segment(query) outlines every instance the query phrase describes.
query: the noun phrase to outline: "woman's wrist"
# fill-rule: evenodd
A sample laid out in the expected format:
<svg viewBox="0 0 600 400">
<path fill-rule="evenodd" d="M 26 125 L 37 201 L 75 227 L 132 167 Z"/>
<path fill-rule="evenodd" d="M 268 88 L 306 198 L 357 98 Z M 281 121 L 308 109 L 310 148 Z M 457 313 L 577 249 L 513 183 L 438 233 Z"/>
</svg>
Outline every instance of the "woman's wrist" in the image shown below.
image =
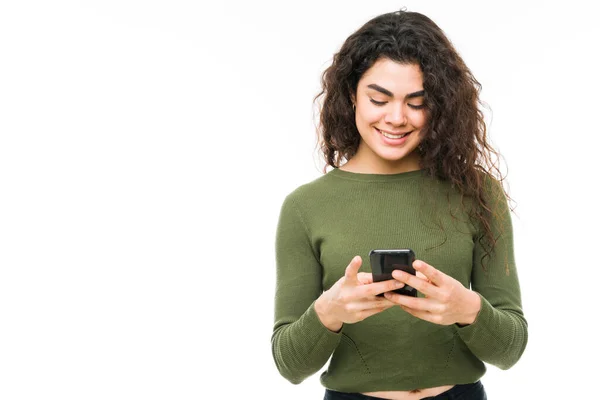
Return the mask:
<svg viewBox="0 0 600 400">
<path fill-rule="evenodd" d="M 324 299 L 325 294 L 324 292 L 315 302 L 315 310 L 319 319 L 324 326 L 331 331 L 336 333 L 340 331 L 343 325 L 343 322 L 337 321 L 333 318 L 329 314 L 325 305 L 326 301 L 325 297 Z"/>
<path fill-rule="evenodd" d="M 464 319 L 462 321 L 458 321 L 457 324 L 460 326 L 465 326 L 474 323 L 481 309 L 481 299 L 478 293 L 468 289 L 467 305 L 468 304 L 467 308 L 467 312 Z"/>
</svg>

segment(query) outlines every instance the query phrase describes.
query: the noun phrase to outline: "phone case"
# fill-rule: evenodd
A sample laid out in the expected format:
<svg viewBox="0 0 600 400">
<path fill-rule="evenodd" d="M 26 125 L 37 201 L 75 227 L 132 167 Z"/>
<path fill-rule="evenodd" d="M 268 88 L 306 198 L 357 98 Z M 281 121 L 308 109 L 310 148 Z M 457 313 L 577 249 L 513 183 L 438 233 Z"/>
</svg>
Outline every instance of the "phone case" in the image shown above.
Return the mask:
<svg viewBox="0 0 600 400">
<path fill-rule="evenodd" d="M 369 252 L 369 255 L 373 277 L 373 281 L 376 282 L 393 279 L 392 275 L 392 271 L 396 269 L 400 269 L 416 276 L 416 272 L 412 266 L 415 259 L 415 253 L 410 249 L 374 249 Z M 402 288 L 393 291 L 403 295 L 417 297 L 417 290 L 407 284 Z M 383 294 L 378 295 L 383 297 Z"/>
</svg>

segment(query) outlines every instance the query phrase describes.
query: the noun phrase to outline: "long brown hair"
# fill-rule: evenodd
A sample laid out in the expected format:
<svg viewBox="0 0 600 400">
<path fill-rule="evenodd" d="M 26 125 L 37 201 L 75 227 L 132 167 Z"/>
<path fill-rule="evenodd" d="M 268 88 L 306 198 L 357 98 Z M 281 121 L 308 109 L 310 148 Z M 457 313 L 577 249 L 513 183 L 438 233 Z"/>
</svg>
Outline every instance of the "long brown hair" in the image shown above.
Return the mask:
<svg viewBox="0 0 600 400">
<path fill-rule="evenodd" d="M 501 222 L 498 215 L 494 215 L 495 203 L 510 198 L 502 186 L 503 177 L 499 169 L 500 154 L 491 146 L 488 140 L 484 115 L 479 106 L 486 106 L 478 99 L 481 87 L 442 30 L 427 16 L 414 12 L 398 11 L 381 15 L 372 19 L 348 37 L 321 78 L 322 91 L 315 97 L 315 101 L 322 97 L 318 130 L 320 150 L 326 162 L 323 172 L 330 166 L 338 169 L 343 159 L 348 160 L 356 154 L 361 138 L 356 126 L 352 103 L 360 78 L 378 59 L 385 58 L 401 63 L 418 65 L 423 73 L 424 101 L 427 122 L 421 131 L 422 140 L 418 150 L 421 154 L 421 167 L 430 176 L 448 182 L 458 190 L 462 197 L 471 199 L 476 206 L 469 209 L 468 213 L 472 221 L 483 229 L 483 234 L 477 239 L 485 251 L 481 261 L 490 256 L 494 248 L 497 238 L 492 225 L 494 219 Z M 490 197 L 490 179 L 500 183 L 501 190 L 491 190 L 497 195 Z"/>
</svg>

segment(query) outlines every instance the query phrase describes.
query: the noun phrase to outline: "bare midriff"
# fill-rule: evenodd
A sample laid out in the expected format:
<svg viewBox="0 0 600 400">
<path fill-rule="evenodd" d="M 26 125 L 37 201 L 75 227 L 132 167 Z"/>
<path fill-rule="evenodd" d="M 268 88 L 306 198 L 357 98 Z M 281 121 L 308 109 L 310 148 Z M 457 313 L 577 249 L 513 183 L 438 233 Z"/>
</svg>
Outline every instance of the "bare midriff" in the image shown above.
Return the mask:
<svg viewBox="0 0 600 400">
<path fill-rule="evenodd" d="M 447 385 L 438 387 L 422 389 L 410 391 L 389 391 L 369 392 L 365 392 L 361 394 L 380 398 L 392 400 L 418 400 L 427 397 L 431 397 L 436 396 L 452 388 L 455 385 Z"/>
</svg>

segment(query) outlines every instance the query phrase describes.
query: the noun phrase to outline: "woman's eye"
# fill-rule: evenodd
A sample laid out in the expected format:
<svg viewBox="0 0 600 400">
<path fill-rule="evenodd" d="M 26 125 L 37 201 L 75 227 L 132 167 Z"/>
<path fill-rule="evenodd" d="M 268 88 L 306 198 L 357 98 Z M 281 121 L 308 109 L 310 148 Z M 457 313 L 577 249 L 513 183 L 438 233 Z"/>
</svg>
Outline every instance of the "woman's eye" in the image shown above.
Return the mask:
<svg viewBox="0 0 600 400">
<path fill-rule="evenodd" d="M 374 104 L 378 106 L 382 106 L 382 105 L 386 104 L 386 102 L 382 102 L 371 99 L 369 100 Z"/>
<path fill-rule="evenodd" d="M 417 110 L 423 109 L 426 106 L 423 104 L 417 104 L 419 105 L 411 104 L 406 104 L 411 108 Z M 388 103 L 386 102 L 388 101 L 377 101 L 373 99 L 370 99 L 370 100 L 374 105 L 378 106 L 382 106 Z"/>
</svg>

